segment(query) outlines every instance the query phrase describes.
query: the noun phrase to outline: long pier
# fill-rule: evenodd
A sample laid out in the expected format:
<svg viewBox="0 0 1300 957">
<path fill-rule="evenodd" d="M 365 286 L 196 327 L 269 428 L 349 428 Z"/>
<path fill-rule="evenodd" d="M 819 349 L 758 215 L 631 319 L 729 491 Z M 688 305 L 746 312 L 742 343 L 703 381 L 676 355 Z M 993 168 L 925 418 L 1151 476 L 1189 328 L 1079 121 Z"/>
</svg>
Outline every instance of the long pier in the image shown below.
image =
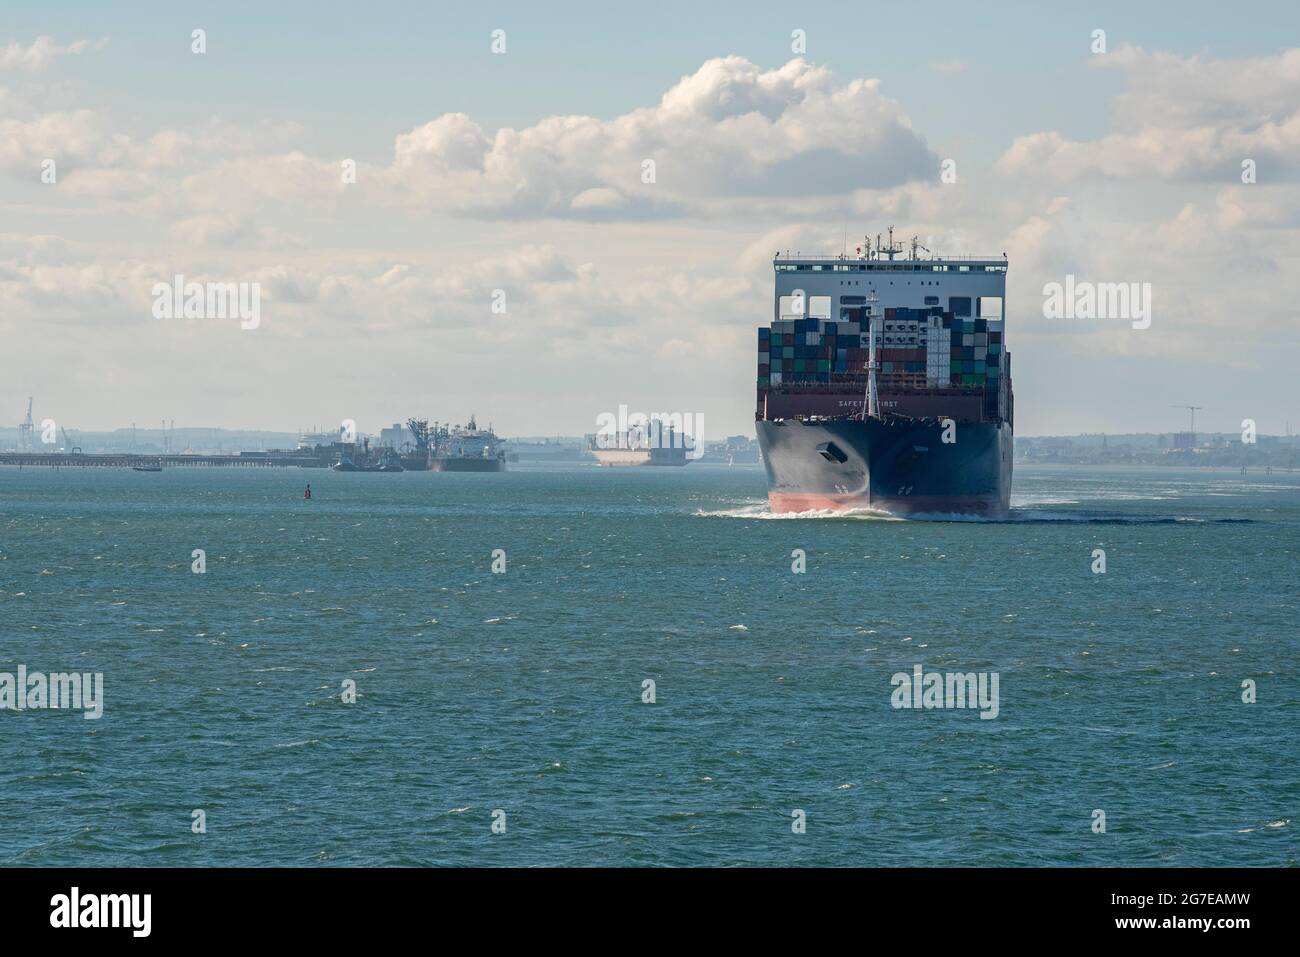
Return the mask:
<svg viewBox="0 0 1300 957">
<path fill-rule="evenodd" d="M 280 467 L 325 468 L 329 465 L 316 455 L 306 455 L 255 453 L 204 455 L 190 454 L 171 454 L 153 455 L 130 453 L 29 452 L 0 452 L 0 466 L 64 468 L 77 467 L 132 468 L 146 466 L 199 468 L 216 467 L 256 468 Z"/>
</svg>

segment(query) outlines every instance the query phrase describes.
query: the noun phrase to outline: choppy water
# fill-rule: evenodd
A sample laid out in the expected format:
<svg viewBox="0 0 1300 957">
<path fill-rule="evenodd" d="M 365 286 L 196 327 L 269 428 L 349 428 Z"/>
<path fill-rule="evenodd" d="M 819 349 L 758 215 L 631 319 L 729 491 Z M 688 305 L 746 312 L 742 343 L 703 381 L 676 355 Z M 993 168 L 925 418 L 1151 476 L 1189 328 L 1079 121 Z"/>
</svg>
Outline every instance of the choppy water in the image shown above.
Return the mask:
<svg viewBox="0 0 1300 957">
<path fill-rule="evenodd" d="M 1300 769 L 1296 561 L 1300 546 L 1300 475 L 1019 468 L 1012 521 L 923 523 L 855 517 L 767 520 L 762 470 L 693 465 L 680 469 L 519 468 L 501 475 L 341 475 L 290 470 L 126 472 L 0 470 L 0 669 L 103 671 L 105 716 L 95 722 L 69 711 L 0 712 L 0 864 L 186 865 L 443 864 L 1277 865 L 1299 863 Z M 998 672 L 1001 712 L 892 709 L 890 676 L 920 663 L 928 670 Z M 191 573 L 192 549 L 206 549 L 207 574 Z M 806 550 L 807 573 L 791 574 L 794 548 Z M 1106 550 L 1107 574 L 1092 574 L 1093 549 Z M 1257 681 L 1258 703 L 1243 704 L 1241 682 Z M 807 833 L 791 833 L 792 810 L 806 811 Z M 191 833 L 192 810 L 205 810 L 207 833 Z M 506 550 L 506 574 L 489 571 L 496 548 Z M 357 682 L 357 702 L 339 700 L 345 678 Z M 1092 833 L 1093 809 L 1105 810 L 1107 834 Z M 656 704 L 641 703 L 643 680 L 656 681 Z M 491 833 L 493 809 L 506 811 L 506 833 Z"/>
</svg>

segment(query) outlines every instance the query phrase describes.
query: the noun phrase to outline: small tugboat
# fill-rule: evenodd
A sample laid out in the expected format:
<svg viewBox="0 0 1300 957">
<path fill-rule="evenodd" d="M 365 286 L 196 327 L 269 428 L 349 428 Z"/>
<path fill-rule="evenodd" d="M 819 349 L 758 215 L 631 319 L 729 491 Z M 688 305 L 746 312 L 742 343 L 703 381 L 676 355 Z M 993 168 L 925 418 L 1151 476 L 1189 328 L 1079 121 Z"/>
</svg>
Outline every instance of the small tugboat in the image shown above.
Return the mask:
<svg viewBox="0 0 1300 957">
<path fill-rule="evenodd" d="M 330 467 L 335 472 L 360 472 L 369 473 L 384 472 L 388 473 L 405 471 L 400 461 L 400 456 L 392 449 L 383 448 L 371 451 L 368 438 L 363 440 L 363 444 L 356 459 L 346 453 L 342 454 L 338 463 Z"/>
<path fill-rule="evenodd" d="M 163 469 L 160 461 L 132 465 L 132 470 L 140 472 L 161 472 Z"/>
</svg>

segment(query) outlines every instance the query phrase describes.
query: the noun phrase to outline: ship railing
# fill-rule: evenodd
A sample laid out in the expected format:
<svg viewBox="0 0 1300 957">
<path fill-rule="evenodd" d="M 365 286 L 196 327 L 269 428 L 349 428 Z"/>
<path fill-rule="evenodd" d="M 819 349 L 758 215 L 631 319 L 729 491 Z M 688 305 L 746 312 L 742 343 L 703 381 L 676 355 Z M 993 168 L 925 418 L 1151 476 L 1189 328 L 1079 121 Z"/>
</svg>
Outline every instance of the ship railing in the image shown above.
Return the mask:
<svg viewBox="0 0 1300 957">
<path fill-rule="evenodd" d="M 860 380 L 830 383 L 819 381 L 804 380 L 767 386 L 767 392 L 785 395 L 822 392 L 835 394 L 850 395 L 857 393 L 865 397 L 866 376 L 862 376 Z M 891 395 L 900 394 L 927 395 L 982 395 L 985 391 L 983 387 L 967 385 L 927 386 L 894 385 L 885 381 L 881 390 Z M 844 388 L 850 386 L 856 388 Z"/>
<path fill-rule="evenodd" d="M 934 255 L 912 258 L 901 256 L 891 259 L 883 257 L 868 257 L 856 255 L 848 256 L 840 255 L 826 256 L 787 254 L 777 254 L 772 262 L 844 263 L 849 262 L 895 263 L 920 262 L 946 262 L 951 261 L 974 262 L 1007 262 L 1007 257 L 1002 253 L 992 255 L 968 254 Z"/>
</svg>

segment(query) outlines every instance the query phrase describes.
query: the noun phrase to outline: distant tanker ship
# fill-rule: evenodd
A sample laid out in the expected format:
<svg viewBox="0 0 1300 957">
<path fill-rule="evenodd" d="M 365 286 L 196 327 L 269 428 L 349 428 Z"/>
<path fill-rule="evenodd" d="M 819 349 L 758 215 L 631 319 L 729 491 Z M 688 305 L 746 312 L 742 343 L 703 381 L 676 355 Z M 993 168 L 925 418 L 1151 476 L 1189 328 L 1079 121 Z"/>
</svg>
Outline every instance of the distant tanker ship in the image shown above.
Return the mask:
<svg viewBox="0 0 1300 957">
<path fill-rule="evenodd" d="M 1008 515 L 1011 484 L 1014 404 L 1003 314 L 1007 258 L 919 257 L 916 238 L 907 259 L 894 244 L 891 226 L 888 244 L 865 242 L 855 257 L 815 258 L 776 255 L 773 321 L 759 328 L 756 427 L 768 479 L 770 504 L 775 512 L 868 509 L 912 517 L 959 515 L 1002 517 Z"/>
<path fill-rule="evenodd" d="M 442 472 L 498 472 L 506 470 L 506 453 L 490 424 L 487 429 L 479 429 L 472 414 L 465 427 L 444 425 L 435 422 L 431 428 L 427 420 L 408 419 L 407 427 L 415 438 L 415 448 L 402 457 L 402 464 L 409 469 Z"/>
</svg>

